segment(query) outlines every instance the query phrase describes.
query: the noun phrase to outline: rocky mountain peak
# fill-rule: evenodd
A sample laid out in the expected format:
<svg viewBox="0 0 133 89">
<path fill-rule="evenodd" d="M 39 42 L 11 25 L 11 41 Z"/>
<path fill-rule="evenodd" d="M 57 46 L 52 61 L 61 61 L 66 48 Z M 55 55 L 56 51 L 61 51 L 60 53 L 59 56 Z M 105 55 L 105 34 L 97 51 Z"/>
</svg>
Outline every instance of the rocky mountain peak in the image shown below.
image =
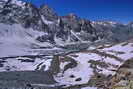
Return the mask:
<svg viewBox="0 0 133 89">
<path fill-rule="evenodd" d="M 75 15 L 77 14 L 71 13 L 66 16 L 66 17 L 70 19 L 75 19 L 79 16 Z"/>
<path fill-rule="evenodd" d="M 49 6 L 45 4 L 46 5 L 43 5 L 40 9 L 39 7 L 40 13 L 41 14 L 45 17 L 46 17 L 47 20 L 53 20 L 51 21 L 59 19 L 58 18 L 58 16 L 56 12 L 51 8 L 49 8 Z"/>
</svg>

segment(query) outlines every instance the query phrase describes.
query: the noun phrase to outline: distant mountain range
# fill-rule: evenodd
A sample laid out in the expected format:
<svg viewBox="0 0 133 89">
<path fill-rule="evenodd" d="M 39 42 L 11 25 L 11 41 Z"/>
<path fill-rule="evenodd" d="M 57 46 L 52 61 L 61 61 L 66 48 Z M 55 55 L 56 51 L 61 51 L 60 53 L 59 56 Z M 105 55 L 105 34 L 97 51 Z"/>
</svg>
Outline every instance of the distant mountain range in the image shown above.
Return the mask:
<svg viewBox="0 0 133 89">
<path fill-rule="evenodd" d="M 48 42 L 54 44 L 54 43 L 59 44 L 68 42 L 85 41 L 89 41 L 93 42 L 97 41 L 110 42 L 120 42 L 129 39 L 133 37 L 133 24 L 132 22 L 128 24 L 127 25 L 115 22 L 107 21 L 101 21 L 97 22 L 91 21 L 84 19 L 81 18 L 72 13 L 65 16 L 59 16 L 50 8 L 46 5 L 44 5 L 39 8 L 38 8 L 33 5 L 32 4 L 21 1 L 13 0 L 1 0 L 0 3 L 0 23 L 3 24 L 12 26 L 16 24 L 18 24 L 24 29 L 32 29 L 33 31 L 37 31 L 42 33 L 42 34 L 35 37 L 34 40 L 36 40 L 43 43 L 44 42 Z M 31 33 L 29 33 L 29 35 L 34 35 Z M 2 34 L 4 34 L 3 31 Z"/>
</svg>

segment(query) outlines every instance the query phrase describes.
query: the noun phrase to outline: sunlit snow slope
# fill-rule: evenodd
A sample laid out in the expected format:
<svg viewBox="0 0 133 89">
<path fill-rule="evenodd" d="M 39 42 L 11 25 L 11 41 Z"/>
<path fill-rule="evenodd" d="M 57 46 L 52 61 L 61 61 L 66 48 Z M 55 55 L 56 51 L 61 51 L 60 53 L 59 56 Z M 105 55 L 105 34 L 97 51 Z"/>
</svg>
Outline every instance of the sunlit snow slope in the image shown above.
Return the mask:
<svg viewBox="0 0 133 89">
<path fill-rule="evenodd" d="M 81 51 L 76 53 L 72 53 L 66 56 L 61 56 L 60 59 L 60 74 L 59 72 L 57 76 L 55 76 L 56 81 L 57 81 L 62 84 L 69 86 L 74 85 L 72 86 L 80 85 L 84 85 L 82 84 L 88 85 L 92 83 L 93 80 L 94 84 L 92 85 L 99 87 L 95 84 L 104 85 L 102 86 L 107 85 L 104 83 L 108 82 L 108 80 L 109 76 L 113 76 L 116 72 L 117 69 L 127 60 L 131 59 L 133 56 L 133 41 L 127 41 L 129 42 L 124 42 L 117 44 L 111 44 L 101 45 L 97 47 L 96 48 L 96 49 L 88 51 Z M 98 78 L 102 78 L 100 79 L 104 81 L 99 82 Z M 77 63 L 76 65 L 74 62 L 74 61 Z M 74 60 L 73 62 L 70 60 Z M 92 89 L 94 88 L 90 88 L 88 89 Z M 98 76 L 100 77 L 95 77 Z"/>
<path fill-rule="evenodd" d="M 0 26 L 0 57 L 16 56 L 20 56 L 25 55 L 35 54 L 34 50 L 32 50 L 40 47 L 49 47 L 52 45 L 49 43 L 41 43 L 36 40 L 37 37 L 43 35 L 44 33 L 40 31 L 35 31 L 32 29 L 31 28 L 27 29 L 23 28 L 22 26 L 18 24 L 10 25 L 6 25 L 1 23 Z"/>
</svg>

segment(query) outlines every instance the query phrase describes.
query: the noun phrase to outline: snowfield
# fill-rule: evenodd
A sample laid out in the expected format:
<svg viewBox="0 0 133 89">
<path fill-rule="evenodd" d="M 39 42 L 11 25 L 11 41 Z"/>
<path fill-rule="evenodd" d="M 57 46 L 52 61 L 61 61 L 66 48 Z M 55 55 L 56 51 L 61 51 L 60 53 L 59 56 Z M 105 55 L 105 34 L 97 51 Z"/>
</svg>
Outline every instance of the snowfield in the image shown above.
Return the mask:
<svg viewBox="0 0 133 89">
<path fill-rule="evenodd" d="M 123 59 L 124 60 L 125 60 L 129 59 L 133 57 L 133 54 L 131 53 L 133 50 L 133 43 L 129 43 L 125 42 L 117 45 L 115 45 L 109 48 L 105 48 L 100 51 L 102 51 L 106 52 L 106 53 L 114 55 Z M 132 54 L 132 55 L 131 56 L 131 54 Z"/>
<path fill-rule="evenodd" d="M 115 74 L 117 69 L 127 60 L 133 57 L 133 43 L 131 42 L 127 42 L 127 44 L 123 43 L 112 45 L 105 47 L 101 48 L 97 48 L 94 50 L 87 51 L 83 51 L 75 53 L 72 53 L 68 55 L 67 56 L 73 59 L 77 62 L 77 66 L 73 68 L 71 68 L 71 67 L 66 70 L 65 71 L 65 66 L 66 66 L 71 63 L 69 62 L 61 62 L 61 65 L 64 65 L 59 67 L 62 71 L 64 66 L 65 73 L 61 71 L 56 77 L 55 75 L 55 80 L 60 83 L 62 84 L 66 84 L 68 86 L 80 85 L 89 83 L 90 80 L 95 74 L 96 73 L 102 74 L 107 77 Z M 94 89 L 92 88 L 84 88 L 87 89 Z M 64 60 L 63 59 L 59 59 L 62 60 Z M 65 56 L 64 58 L 65 61 Z"/>
<path fill-rule="evenodd" d="M 33 50 L 40 47 L 52 47 L 52 45 L 51 44 L 46 42 L 42 43 L 41 43 L 36 40 L 35 39 L 39 36 L 43 35 L 44 33 L 45 32 L 35 31 L 32 29 L 25 29 L 20 25 L 16 24 L 12 25 L 8 25 L 0 24 L 0 57 L 15 56 L 20 56 L 30 54 L 38 54 Z"/>
<path fill-rule="evenodd" d="M 40 70 L 42 66 L 45 66 L 43 70 L 48 70 L 51 62 L 52 60 L 52 56 L 48 57 L 36 57 L 36 55 L 40 55 L 52 53 L 52 52 L 57 50 L 59 49 L 55 47 L 52 49 L 48 49 L 49 47 L 53 47 L 52 46 L 50 43 L 46 42 L 41 43 L 34 39 L 38 38 L 37 37 L 42 35 L 46 33 L 39 31 L 34 31 L 34 30 L 30 28 L 28 29 L 24 29 L 21 25 L 17 24 L 11 25 L 7 25 L 0 23 L 0 72 L 7 71 L 28 71 L 37 70 L 35 69 Z M 39 47 L 41 47 L 47 48 L 45 49 Z M 27 57 L 29 56 L 34 56 L 32 57 Z M 26 57 L 21 57 L 21 56 L 25 56 Z"/>
<path fill-rule="evenodd" d="M 49 69 L 52 59 L 40 58 L 32 58 L 32 59 L 24 57 L 22 58 L 23 57 L 20 57 L 16 58 L 9 58 L 3 61 L 4 60 L 0 59 L 0 65 L 1 63 L 0 72 L 9 71 L 31 71 L 38 70 L 47 71 Z"/>
</svg>

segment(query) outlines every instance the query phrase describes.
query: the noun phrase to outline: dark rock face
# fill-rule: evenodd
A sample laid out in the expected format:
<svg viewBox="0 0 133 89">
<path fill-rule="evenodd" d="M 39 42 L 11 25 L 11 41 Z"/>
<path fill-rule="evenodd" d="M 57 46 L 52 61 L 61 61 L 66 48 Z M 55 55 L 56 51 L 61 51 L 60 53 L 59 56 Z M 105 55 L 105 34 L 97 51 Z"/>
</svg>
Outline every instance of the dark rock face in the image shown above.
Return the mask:
<svg viewBox="0 0 133 89">
<path fill-rule="evenodd" d="M 40 9 L 40 14 L 44 16 L 47 20 L 53 21 L 58 20 L 58 15 L 52 10 L 54 9 L 49 8 L 48 5 L 44 5 L 46 6 L 42 6 Z"/>
<path fill-rule="evenodd" d="M 105 22 L 96 22 L 93 27 L 97 30 L 98 34 L 98 38 L 99 36 L 100 38 L 105 40 L 105 41 L 109 40 L 107 41 L 114 42 L 119 42 L 131 39 L 133 37 L 131 36 L 133 33 L 133 28 L 128 26 L 129 25 L 125 25 L 120 23 L 111 22 L 113 23 Z"/>
<path fill-rule="evenodd" d="M 60 60 L 58 55 L 54 55 L 53 59 L 51 63 L 51 65 L 49 71 L 51 73 L 54 75 L 57 75 L 60 71 L 60 66 L 59 68 L 60 62 Z"/>
<path fill-rule="evenodd" d="M 123 89 L 132 89 L 133 87 L 133 58 L 132 58 L 130 59 L 129 59 L 122 64 L 119 68 L 116 73 L 112 78 L 110 82 L 110 85 L 108 86 L 112 87 L 108 89 L 120 89 L 121 86 L 123 86 Z"/>
</svg>

